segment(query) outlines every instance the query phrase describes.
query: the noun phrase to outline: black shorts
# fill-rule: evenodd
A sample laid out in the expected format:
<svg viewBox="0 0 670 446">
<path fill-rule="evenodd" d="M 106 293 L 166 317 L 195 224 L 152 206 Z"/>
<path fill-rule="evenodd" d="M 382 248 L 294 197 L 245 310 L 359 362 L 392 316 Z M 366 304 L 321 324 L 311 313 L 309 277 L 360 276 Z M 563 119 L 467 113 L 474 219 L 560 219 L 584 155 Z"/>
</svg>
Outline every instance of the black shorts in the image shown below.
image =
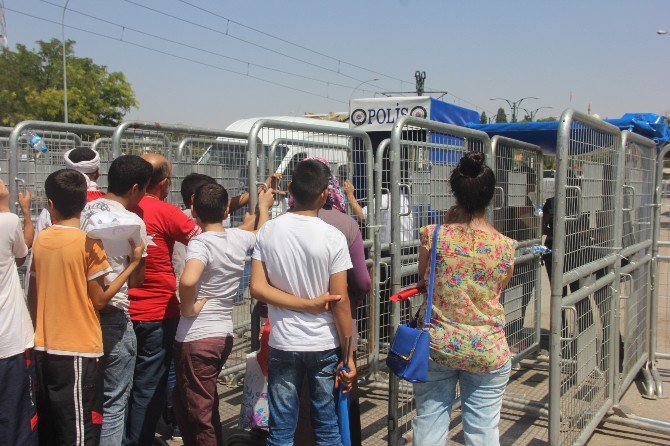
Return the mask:
<svg viewBox="0 0 670 446">
<path fill-rule="evenodd" d="M 36 351 L 35 356 L 38 383 L 37 402 L 39 421 L 39 438 L 41 446 L 66 444 L 79 445 L 99 445 L 102 421 L 102 408 L 104 396 L 102 363 L 99 358 L 57 355 Z"/>
</svg>

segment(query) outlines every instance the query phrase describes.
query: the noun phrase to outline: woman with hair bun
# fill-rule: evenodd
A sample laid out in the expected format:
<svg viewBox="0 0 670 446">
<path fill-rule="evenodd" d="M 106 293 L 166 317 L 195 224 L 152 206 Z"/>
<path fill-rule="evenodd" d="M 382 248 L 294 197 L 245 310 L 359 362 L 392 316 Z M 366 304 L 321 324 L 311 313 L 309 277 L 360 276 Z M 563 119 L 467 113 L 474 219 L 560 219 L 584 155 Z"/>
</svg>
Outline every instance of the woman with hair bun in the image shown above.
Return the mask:
<svg viewBox="0 0 670 446">
<path fill-rule="evenodd" d="M 417 415 L 413 421 L 413 445 L 418 446 L 444 445 L 448 437 L 452 403 L 455 397 L 456 383 L 460 383 L 463 428 L 466 445 L 499 445 L 499 423 L 503 394 L 509 378 L 511 356 L 504 332 L 505 318 L 503 306 L 500 301 L 501 293 L 512 277 L 515 246 L 515 241 L 499 233 L 486 219 L 486 209 L 493 197 L 496 183 L 494 172 L 485 164 L 485 156 L 477 151 L 465 154 L 451 174 L 450 185 L 458 204 L 448 211 L 446 223 L 439 228 L 436 250 L 436 262 L 432 325 L 430 329 L 431 347 L 428 381 L 414 386 Z M 420 287 L 429 281 L 430 254 L 435 225 L 430 225 L 420 229 L 421 244 L 419 262 Z M 426 314 L 423 308 L 418 314 Z"/>
</svg>

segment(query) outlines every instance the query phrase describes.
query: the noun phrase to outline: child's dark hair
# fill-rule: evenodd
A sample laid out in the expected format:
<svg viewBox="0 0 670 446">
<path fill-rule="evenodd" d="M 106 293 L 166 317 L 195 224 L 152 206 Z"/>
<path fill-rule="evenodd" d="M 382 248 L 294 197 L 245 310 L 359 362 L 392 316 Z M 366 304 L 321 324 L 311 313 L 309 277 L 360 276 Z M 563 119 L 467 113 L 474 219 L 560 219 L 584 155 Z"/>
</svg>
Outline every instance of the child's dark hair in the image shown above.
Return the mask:
<svg viewBox="0 0 670 446">
<path fill-rule="evenodd" d="M 125 195 L 136 183 L 141 189 L 147 185 L 152 174 L 153 169 L 150 163 L 138 156 L 134 155 L 125 155 L 115 159 L 110 166 L 108 173 L 108 192 L 121 196 Z"/>
<path fill-rule="evenodd" d="M 299 162 L 296 166 L 293 172 L 291 186 L 291 193 L 296 203 L 304 206 L 312 204 L 324 190 L 328 188 L 329 183 L 330 171 L 328 167 L 319 161 L 310 159 Z"/>
<path fill-rule="evenodd" d="M 44 185 L 46 195 L 48 199 L 52 201 L 55 208 L 61 215 L 62 219 L 66 219 L 78 216 L 81 212 L 86 204 L 86 198 L 87 184 L 86 180 L 82 174 L 76 171 L 68 169 L 61 169 L 50 174 L 47 178 Z"/>
<path fill-rule="evenodd" d="M 212 223 L 220 223 L 223 219 L 226 210 L 228 205 L 228 193 L 224 187 L 215 182 L 202 184 L 195 192 L 193 202 L 193 206 L 197 216 L 203 224 Z"/>
<path fill-rule="evenodd" d="M 455 169 L 451 172 L 450 181 L 451 189 L 456 198 L 458 205 L 466 211 L 470 219 L 477 213 L 483 211 L 489 204 L 494 196 L 496 181 L 494 173 L 485 163 L 485 157 L 483 153 L 471 151 L 463 155 Z"/>
<path fill-rule="evenodd" d="M 194 172 L 187 175 L 183 180 L 181 184 L 181 190 L 180 190 L 184 205 L 186 208 L 190 208 L 191 204 L 191 197 L 200 186 L 206 184 L 217 183 L 212 177 L 203 174 Z"/>
<path fill-rule="evenodd" d="M 96 153 L 92 149 L 85 147 L 74 148 L 68 155 L 68 158 L 74 163 L 78 163 L 84 161 L 88 161 L 92 160 L 96 157 Z"/>
</svg>

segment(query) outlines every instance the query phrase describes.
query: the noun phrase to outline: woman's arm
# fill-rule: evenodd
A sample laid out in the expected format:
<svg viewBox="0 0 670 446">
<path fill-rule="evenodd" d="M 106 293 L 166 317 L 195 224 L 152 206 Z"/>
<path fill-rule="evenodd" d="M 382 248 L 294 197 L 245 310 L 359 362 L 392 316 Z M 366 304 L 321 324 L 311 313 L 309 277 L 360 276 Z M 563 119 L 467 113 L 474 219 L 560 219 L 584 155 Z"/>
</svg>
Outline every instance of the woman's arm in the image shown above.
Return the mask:
<svg viewBox="0 0 670 446">
<path fill-rule="evenodd" d="M 350 181 L 345 181 L 343 185 L 343 189 L 350 206 L 351 210 L 356 217 L 359 223 L 366 221 L 365 214 L 362 208 L 358 202 L 355 196 L 355 190 L 353 185 Z"/>
<path fill-rule="evenodd" d="M 362 238 L 359 230 L 352 244 L 349 248 L 349 252 L 353 266 L 348 277 L 348 284 L 352 290 L 352 294 L 359 296 L 366 295 L 370 290 L 371 280 L 366 263 Z"/>
<path fill-rule="evenodd" d="M 425 275 L 430 263 L 430 253 L 425 247 L 421 246 L 419 252 L 419 262 L 418 267 L 419 279 L 417 283 L 417 287 L 421 289 L 425 288 Z"/>
<path fill-rule="evenodd" d="M 262 302 L 293 311 L 304 312 L 315 314 L 321 313 L 330 310 L 331 304 L 340 301 L 342 297 L 341 295 L 331 295 L 327 292 L 317 298 L 310 299 L 294 296 L 270 285 L 266 267 L 262 261 L 253 258 L 250 283 L 250 290 L 252 297 Z"/>
</svg>

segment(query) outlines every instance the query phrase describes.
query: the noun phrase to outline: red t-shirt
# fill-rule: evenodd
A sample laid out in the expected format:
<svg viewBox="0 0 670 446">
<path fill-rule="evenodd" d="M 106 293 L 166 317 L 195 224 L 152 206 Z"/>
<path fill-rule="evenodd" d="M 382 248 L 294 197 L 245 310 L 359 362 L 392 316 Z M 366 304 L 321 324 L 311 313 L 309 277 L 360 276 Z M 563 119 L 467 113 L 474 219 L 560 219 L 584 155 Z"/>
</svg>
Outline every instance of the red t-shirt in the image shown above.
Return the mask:
<svg viewBox="0 0 670 446">
<path fill-rule="evenodd" d="M 105 193 L 99 190 L 87 190 L 87 202 L 90 202 L 96 200 L 96 199 L 105 197 Z"/>
<path fill-rule="evenodd" d="M 180 313 L 178 300 L 176 296 L 176 281 L 171 259 L 174 243 L 178 241 L 187 245 L 190 239 L 201 233 L 201 229 L 177 207 L 151 196 L 145 196 L 133 211 L 143 219 L 146 226 L 148 238 L 145 279 L 141 288 L 129 288 L 129 296 L 130 304 L 129 313 L 132 321 L 157 321 L 179 317 Z"/>
</svg>

